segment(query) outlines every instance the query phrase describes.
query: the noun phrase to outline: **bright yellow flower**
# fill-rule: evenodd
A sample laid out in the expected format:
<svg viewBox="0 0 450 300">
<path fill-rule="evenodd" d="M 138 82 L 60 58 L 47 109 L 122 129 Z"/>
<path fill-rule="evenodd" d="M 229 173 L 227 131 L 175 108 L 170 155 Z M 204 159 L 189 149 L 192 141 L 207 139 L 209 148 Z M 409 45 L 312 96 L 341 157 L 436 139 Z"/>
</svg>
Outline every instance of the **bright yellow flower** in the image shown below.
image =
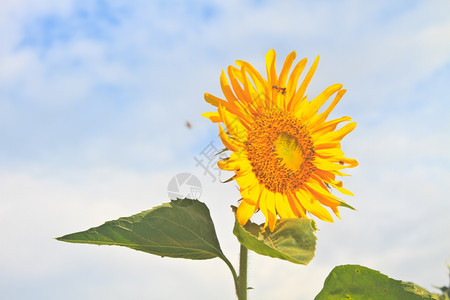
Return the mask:
<svg viewBox="0 0 450 300">
<path fill-rule="evenodd" d="M 277 218 L 307 218 L 307 212 L 325 221 L 333 222 L 332 216 L 324 206 L 328 207 L 339 217 L 338 206 L 349 206 L 329 192 L 332 187 L 347 195 L 353 194 L 342 187 L 342 182 L 335 179 L 336 175 L 346 175 L 340 170 L 359 165 L 355 159 L 346 158 L 340 147 L 340 140 L 356 127 L 356 122 L 351 122 L 336 131 L 338 123 L 352 121 L 349 116 L 327 121 L 327 117 L 346 91 L 341 84 L 331 85 L 311 101 L 307 101 L 305 91 L 316 69 L 319 57 L 317 57 L 298 88 L 298 80 L 306 64 L 306 57 L 297 63 L 289 76 L 287 76 L 296 56 L 295 52 L 289 53 L 278 77 L 275 63 L 277 54 L 271 49 L 266 56 L 267 81 L 250 64 L 243 61 L 236 61 L 238 68 L 230 65 L 227 70 L 230 83 L 223 70 L 219 79 L 226 101 L 205 92 L 205 100 L 219 109 L 216 111 L 202 114 L 216 124 L 222 122 L 226 127 L 226 131 L 219 125 L 219 135 L 226 148 L 232 152 L 230 157 L 217 163 L 221 169 L 235 172 L 234 178 L 239 185 L 242 199 L 236 213 L 238 222 L 243 226 L 259 208 L 266 218 L 264 228 L 268 225 L 272 232 Z M 334 98 L 328 108 L 318 114 L 321 106 L 334 94 Z"/>
</svg>

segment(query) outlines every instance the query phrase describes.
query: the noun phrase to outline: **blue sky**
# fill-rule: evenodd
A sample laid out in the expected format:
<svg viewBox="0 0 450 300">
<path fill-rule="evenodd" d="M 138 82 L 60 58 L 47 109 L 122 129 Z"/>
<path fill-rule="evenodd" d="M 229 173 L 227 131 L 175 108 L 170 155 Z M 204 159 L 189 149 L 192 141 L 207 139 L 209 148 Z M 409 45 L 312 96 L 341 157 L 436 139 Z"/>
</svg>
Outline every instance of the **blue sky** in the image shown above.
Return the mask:
<svg viewBox="0 0 450 300">
<path fill-rule="evenodd" d="M 308 267 L 300 266 L 251 254 L 249 270 L 250 299 L 310 299 L 320 291 L 324 280 L 333 267 L 340 264 L 357 263 L 379 270 L 394 278 L 413 281 L 432 290 L 432 285 L 447 285 L 446 264 L 450 259 L 448 212 L 450 208 L 446 188 L 450 179 L 450 99 L 447 92 L 450 79 L 450 1 L 320 1 L 245 1 L 93 1 L 81 3 L 73 0 L 3 1 L 0 13 L 0 199 L 0 225 L 4 242 L 0 250 L 0 294 L 9 299 L 98 299 L 149 298 L 156 299 L 232 299 L 234 294 L 231 274 L 219 260 L 199 262 L 155 257 L 123 248 L 65 244 L 55 241 L 53 237 L 99 225 L 108 220 L 136 213 L 168 201 L 166 190 L 168 182 L 177 173 L 192 172 L 201 179 L 203 186 L 202 200 L 210 207 L 224 252 L 237 264 L 238 245 L 231 232 L 233 219 L 229 208 L 239 197 L 235 183 L 224 184 L 214 183 L 195 164 L 195 158 L 211 141 L 218 146 L 217 129 L 199 114 L 213 109 L 202 100 L 204 91 L 220 96 L 219 72 L 237 59 L 247 60 L 263 72 L 265 54 L 270 49 L 276 49 L 279 62 L 294 49 L 299 57 L 322 57 L 307 93 L 313 96 L 339 81 L 348 91 L 331 117 L 350 115 L 358 124 L 356 130 L 343 141 L 343 147 L 349 157 L 356 157 L 361 164 L 343 182 L 356 196 L 343 198 L 358 210 L 342 211 L 342 219 L 333 224 L 319 223 L 317 256 Z M 192 124 L 192 130 L 185 127 L 186 120 Z"/>
</svg>

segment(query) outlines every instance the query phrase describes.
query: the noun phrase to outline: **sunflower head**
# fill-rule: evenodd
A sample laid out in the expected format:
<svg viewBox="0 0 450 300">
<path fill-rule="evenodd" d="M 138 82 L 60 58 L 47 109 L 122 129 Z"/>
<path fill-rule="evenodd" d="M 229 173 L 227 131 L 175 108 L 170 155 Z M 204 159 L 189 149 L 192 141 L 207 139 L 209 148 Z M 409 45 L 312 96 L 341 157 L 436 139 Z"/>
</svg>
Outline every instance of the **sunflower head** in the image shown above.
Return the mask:
<svg viewBox="0 0 450 300">
<path fill-rule="evenodd" d="M 339 217 L 338 206 L 349 206 L 330 192 L 332 187 L 345 194 L 353 195 L 342 187 L 342 182 L 336 180 L 336 176 L 346 175 L 340 170 L 358 165 L 356 160 L 345 157 L 340 145 L 341 139 L 355 128 L 356 124 L 347 116 L 332 120 L 326 120 L 329 114 L 340 100 L 346 91 L 341 84 L 334 84 L 327 88 L 312 100 L 308 101 L 305 91 L 317 67 L 318 56 L 299 85 L 299 79 L 306 65 L 306 57 L 298 62 L 290 73 L 296 55 L 294 51 L 287 56 L 279 75 L 276 71 L 276 55 L 274 50 L 270 50 L 266 56 L 267 80 L 250 64 L 243 61 L 235 61 L 238 67 L 230 66 L 226 69 L 229 80 L 222 70 L 220 81 L 225 100 L 205 93 L 205 101 L 217 107 L 217 111 L 202 114 L 213 122 L 219 124 L 219 135 L 224 145 L 232 153 L 228 158 L 218 162 L 218 166 L 223 170 L 234 171 L 234 178 L 239 185 L 242 199 L 236 212 L 238 222 L 243 226 L 259 208 L 266 218 L 264 227 L 269 227 L 272 232 L 277 218 L 307 218 L 307 214 L 311 214 L 322 220 L 332 222 L 333 218 L 326 207 L 330 209 Z M 328 99 L 333 96 L 333 100 L 323 112 L 318 112 Z M 336 128 L 342 122 L 348 122 L 343 127 Z"/>
</svg>

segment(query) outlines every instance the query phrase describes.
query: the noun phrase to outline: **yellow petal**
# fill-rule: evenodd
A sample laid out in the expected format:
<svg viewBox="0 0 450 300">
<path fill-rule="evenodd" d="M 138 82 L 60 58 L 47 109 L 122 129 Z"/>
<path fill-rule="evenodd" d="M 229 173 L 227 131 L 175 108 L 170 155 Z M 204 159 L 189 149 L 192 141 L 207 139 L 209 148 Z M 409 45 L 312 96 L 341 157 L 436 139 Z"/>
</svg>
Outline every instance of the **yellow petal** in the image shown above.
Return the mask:
<svg viewBox="0 0 450 300">
<path fill-rule="evenodd" d="M 292 101 L 291 102 L 291 106 L 290 111 L 296 112 L 296 116 L 301 119 L 301 117 L 302 111 L 306 109 L 310 103 L 307 100 L 307 95 L 302 98 L 303 97 L 297 97 L 297 93 L 296 95 Z"/>
<path fill-rule="evenodd" d="M 272 49 L 267 52 L 266 57 L 266 68 L 268 81 L 269 87 L 270 87 L 277 84 L 276 64 L 276 52 Z"/>
<path fill-rule="evenodd" d="M 340 156 L 344 155 L 344 152 L 339 148 L 327 148 L 323 149 L 316 149 L 315 154 L 323 158 L 326 158 Z"/>
<path fill-rule="evenodd" d="M 276 221 L 276 217 L 275 204 L 274 197 L 275 195 L 270 191 L 265 188 L 264 187 L 261 191 L 261 196 L 259 200 L 259 207 L 261 211 L 264 215 L 266 220 L 265 221 L 264 227 L 265 229 L 268 225 L 271 231 L 273 231 L 275 226 Z"/>
<path fill-rule="evenodd" d="M 204 96 L 205 101 L 210 104 L 217 107 L 221 104 L 223 105 L 227 105 L 225 103 L 226 101 L 217 97 L 214 96 L 208 93 L 205 93 Z"/>
<path fill-rule="evenodd" d="M 280 193 L 275 193 L 275 200 L 276 210 L 278 214 L 281 218 L 295 218 L 295 215 L 294 215 L 287 199 L 287 196 Z"/>
<path fill-rule="evenodd" d="M 250 204 L 249 203 L 245 201 L 241 201 L 240 204 L 237 209 L 236 213 L 236 217 L 240 225 L 244 226 L 255 212 L 255 206 Z"/>
<path fill-rule="evenodd" d="M 209 119 L 214 123 L 217 123 L 222 122 L 222 121 L 218 113 L 216 112 L 205 112 L 207 113 L 203 113 L 201 116 L 205 117 Z"/>
<path fill-rule="evenodd" d="M 318 169 L 323 170 L 329 171 L 336 170 L 340 170 L 344 168 L 346 168 L 346 166 L 335 163 L 334 163 L 328 159 L 325 159 L 318 156 L 317 155 L 314 159 L 314 164 Z"/>
<path fill-rule="evenodd" d="M 249 114 L 242 106 L 234 94 L 229 84 L 224 72 L 222 71 L 220 78 L 221 87 L 224 94 L 228 102 L 222 103 L 218 103 L 220 104 L 224 104 L 223 106 L 231 113 L 232 113 L 237 116 L 244 122 L 248 124 L 252 124 L 252 118 Z"/>
<path fill-rule="evenodd" d="M 269 214 L 266 202 L 268 191 L 267 189 L 263 187 L 261 190 L 261 192 L 259 200 L 259 208 L 265 217 L 265 223 L 263 227 L 265 228 L 268 226 L 269 222 Z"/>
<path fill-rule="evenodd" d="M 335 176 L 331 172 L 327 171 L 322 171 L 318 170 L 315 172 L 316 174 L 311 175 L 311 178 L 320 182 L 321 181 L 325 182 L 331 186 L 335 188 L 340 192 L 346 195 L 353 196 L 354 196 L 354 194 L 346 189 L 341 186 L 343 186 L 342 181 L 338 181 L 334 180 Z M 344 202 L 343 201 L 339 199 L 336 197 L 340 202 Z"/>
<path fill-rule="evenodd" d="M 329 97 L 335 93 L 342 88 L 342 84 L 334 84 L 327 88 L 315 98 L 312 100 L 309 106 L 307 111 L 302 112 L 302 117 L 305 119 L 309 119 L 315 115 L 323 104 L 329 99 Z"/>
<path fill-rule="evenodd" d="M 311 177 L 318 178 L 317 180 L 321 180 L 326 181 L 333 180 L 335 179 L 335 175 L 333 172 L 324 170 L 317 169 Z"/>
<path fill-rule="evenodd" d="M 293 211 L 296 216 L 306 219 L 308 219 L 307 215 L 306 217 L 306 212 L 305 208 L 301 205 L 300 201 L 293 195 L 289 192 L 287 195 L 288 200 Z"/>
<path fill-rule="evenodd" d="M 243 66 L 239 72 L 240 76 L 239 77 L 244 87 L 244 91 L 245 97 L 248 100 L 246 104 L 252 114 L 255 114 L 257 111 L 258 105 L 259 107 L 262 103 L 263 98 L 261 98 L 258 92 L 253 85 L 247 75 L 245 66 Z"/>
<path fill-rule="evenodd" d="M 242 68 L 243 70 L 245 66 L 245 72 L 247 72 L 252 79 L 253 82 L 256 88 L 257 96 L 258 97 L 253 97 L 259 106 L 265 107 L 269 106 L 270 99 L 268 95 L 269 95 L 268 83 L 264 80 L 258 71 L 256 71 L 252 65 L 246 62 L 242 61 L 236 61 L 236 64 Z"/>
<path fill-rule="evenodd" d="M 342 181 L 333 181 L 329 183 L 329 184 L 334 187 L 340 192 L 343 194 L 351 196 L 354 196 L 354 194 L 350 191 L 342 187 Z"/>
<path fill-rule="evenodd" d="M 339 157 L 334 157 L 333 160 L 337 162 L 342 165 L 348 164 L 346 166 L 346 167 L 351 168 L 358 166 L 359 164 L 357 160 L 341 156 Z"/>
<path fill-rule="evenodd" d="M 219 160 L 217 163 L 220 169 L 228 171 L 235 171 L 235 170 L 247 168 L 247 167 L 251 165 L 248 163 L 248 159 L 246 158 L 242 152 L 233 152 L 227 160 Z"/>
<path fill-rule="evenodd" d="M 336 203 L 330 200 L 324 196 L 319 194 L 314 191 L 311 191 L 312 196 L 317 200 L 321 203 L 320 204 L 324 205 L 330 208 L 335 214 L 339 219 L 340 217 L 338 209 L 338 208 L 341 204 L 341 202 Z"/>
<path fill-rule="evenodd" d="M 307 184 L 305 184 L 306 187 L 314 198 L 318 200 L 320 203 L 329 207 L 336 207 L 340 205 L 340 202 L 337 197 L 333 196 L 326 188 L 322 187 L 318 182 L 314 180 L 310 180 Z"/>
<path fill-rule="evenodd" d="M 275 216 L 277 216 L 275 204 L 275 193 L 268 191 L 266 199 L 266 203 L 269 220 L 269 225 L 270 231 L 272 231 L 273 232 L 275 225 L 277 217 Z"/>
<path fill-rule="evenodd" d="M 241 77 L 241 75 L 240 70 L 232 66 L 229 66 L 227 70 L 228 70 L 228 74 L 233 90 L 237 97 L 241 109 L 250 112 L 252 112 L 252 107 L 251 102 L 252 104 L 252 99 L 248 97 L 244 91 L 244 90 L 237 80 L 237 76 Z M 243 78 L 241 78 L 241 81 L 243 81 Z"/>
<path fill-rule="evenodd" d="M 220 82 L 222 91 L 227 100 L 231 103 L 238 101 L 231 88 L 227 79 L 224 71 L 222 70 L 220 77 Z"/>
<path fill-rule="evenodd" d="M 296 56 L 296 52 L 294 51 L 292 51 L 287 57 L 282 68 L 278 81 L 278 86 L 281 87 L 286 87 L 286 80 L 290 69 L 294 60 L 295 60 Z"/>
<path fill-rule="evenodd" d="M 315 142 L 317 143 L 315 144 L 314 145 L 314 149 L 317 151 L 319 149 L 338 148 L 340 148 L 340 143 L 338 142 L 331 142 L 319 140 Z"/>
<path fill-rule="evenodd" d="M 260 185 L 258 181 L 255 181 L 254 184 L 244 189 L 241 189 L 240 193 L 241 193 L 242 198 L 244 199 L 251 204 L 257 206 L 257 204 L 261 194 L 261 189 Z"/>
<path fill-rule="evenodd" d="M 295 51 L 292 51 L 287 57 L 285 61 L 279 76 L 277 86 L 280 89 L 284 89 L 284 92 L 281 93 L 281 98 L 279 94 L 278 97 L 278 107 L 285 108 L 287 105 L 286 100 L 286 96 L 287 92 L 286 81 L 288 74 L 293 62 L 295 59 L 296 55 Z"/>
<path fill-rule="evenodd" d="M 236 152 L 236 151 L 240 151 L 243 147 L 242 143 L 237 140 L 234 140 L 227 135 L 227 134 L 219 123 L 219 136 L 221 139 L 225 147 L 230 150 Z"/>
<path fill-rule="evenodd" d="M 296 108 L 297 104 L 301 102 L 304 96 L 306 89 L 310 82 L 314 74 L 318 64 L 320 56 L 317 56 L 311 67 L 300 86 L 296 93 L 291 105 L 291 110 L 296 110 Z"/>
<path fill-rule="evenodd" d="M 291 74 L 288 81 L 287 88 L 287 93 L 286 97 L 289 101 L 287 106 L 286 109 L 290 111 L 292 101 L 296 91 L 297 83 L 298 85 L 298 80 L 305 67 L 307 62 L 307 61 L 306 57 L 299 62 L 297 64 Z"/>
<path fill-rule="evenodd" d="M 321 119 L 321 121 L 325 121 L 326 119 L 334 108 L 335 107 L 346 92 L 346 89 L 343 89 L 339 91 L 338 92 L 334 99 L 328 108 L 323 112 L 319 115 Z"/>
<path fill-rule="evenodd" d="M 332 216 L 330 214 L 318 201 L 314 199 L 310 193 L 302 190 L 298 190 L 296 193 L 296 197 L 305 208 L 306 210 L 315 216 L 322 220 L 330 222 L 333 222 Z"/>
<path fill-rule="evenodd" d="M 236 177 L 235 179 L 239 186 L 241 187 L 245 187 L 253 185 L 256 180 L 257 182 L 257 180 L 253 172 L 249 171 L 249 172 L 244 173 L 237 176 Z"/>
<path fill-rule="evenodd" d="M 272 89 L 269 93 L 271 99 L 271 103 L 268 105 L 271 107 L 277 104 L 278 91 L 276 89 L 272 88 L 277 85 L 276 63 L 276 54 L 274 50 L 273 49 L 268 51 L 266 55 L 266 68 L 268 81 L 269 89 Z"/>
<path fill-rule="evenodd" d="M 352 122 L 347 124 L 346 125 L 338 130 L 333 132 L 329 132 L 323 135 L 322 138 L 331 141 L 339 141 L 349 133 L 356 127 L 356 122 Z"/>
<path fill-rule="evenodd" d="M 218 112 L 230 135 L 242 142 L 246 141 L 247 139 L 247 130 L 246 126 L 242 123 L 240 118 L 233 114 L 228 111 L 225 107 L 221 106 L 219 106 Z"/>
<path fill-rule="evenodd" d="M 341 122 L 349 121 L 353 120 L 350 117 L 346 116 L 340 118 L 328 121 L 329 122 L 322 123 L 319 121 L 315 122 L 311 127 L 310 125 L 312 135 L 317 139 L 319 139 L 317 137 L 329 132 L 333 132 L 336 128 Z"/>
</svg>

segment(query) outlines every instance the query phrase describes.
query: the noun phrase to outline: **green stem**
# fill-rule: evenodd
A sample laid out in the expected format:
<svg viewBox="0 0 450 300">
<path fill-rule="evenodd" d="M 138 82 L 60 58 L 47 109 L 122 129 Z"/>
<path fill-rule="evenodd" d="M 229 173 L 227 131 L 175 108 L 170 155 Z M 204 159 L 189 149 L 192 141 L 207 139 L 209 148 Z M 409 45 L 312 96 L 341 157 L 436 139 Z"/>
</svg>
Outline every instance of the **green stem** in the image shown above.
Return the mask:
<svg viewBox="0 0 450 300">
<path fill-rule="evenodd" d="M 248 250 L 245 246 L 241 244 L 240 247 L 240 261 L 239 272 L 238 283 L 238 287 L 237 291 L 239 300 L 247 300 L 247 274 L 248 254 Z"/>
<path fill-rule="evenodd" d="M 236 272 L 233 266 L 229 260 L 228 260 L 224 255 L 220 257 L 227 265 L 232 273 L 235 285 L 236 293 L 238 294 L 239 287 L 238 286 L 238 277 Z"/>
</svg>

